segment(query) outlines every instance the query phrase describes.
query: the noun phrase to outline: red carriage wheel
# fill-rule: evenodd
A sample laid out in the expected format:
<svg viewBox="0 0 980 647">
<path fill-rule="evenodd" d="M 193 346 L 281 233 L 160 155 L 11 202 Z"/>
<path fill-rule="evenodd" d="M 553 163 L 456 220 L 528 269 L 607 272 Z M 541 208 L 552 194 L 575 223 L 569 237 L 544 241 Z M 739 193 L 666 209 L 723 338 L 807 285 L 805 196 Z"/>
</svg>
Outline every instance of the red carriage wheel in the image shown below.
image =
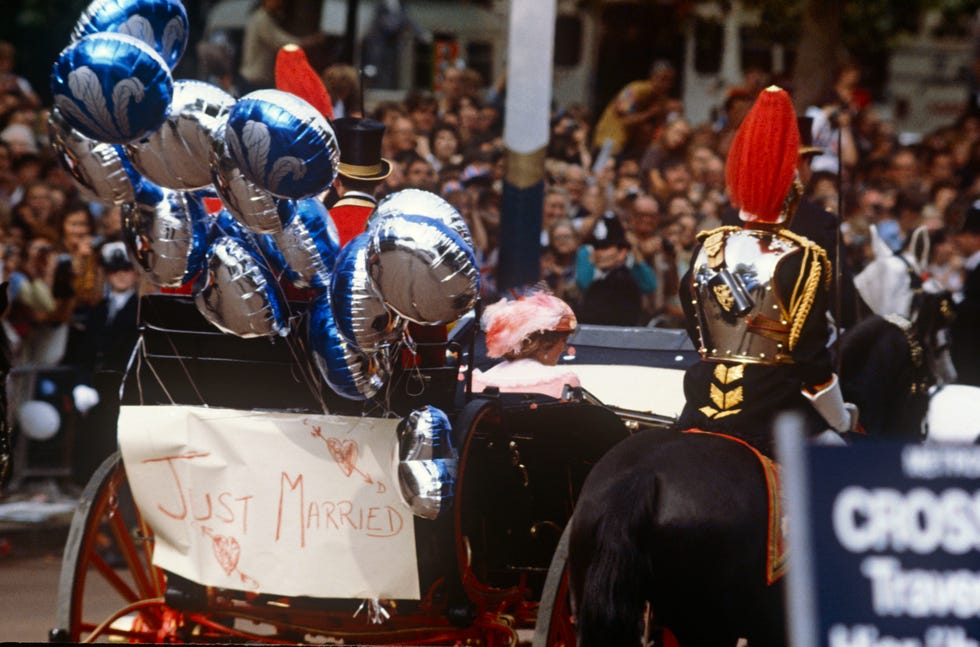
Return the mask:
<svg viewBox="0 0 980 647">
<path fill-rule="evenodd" d="M 569 538 L 571 526 L 571 519 L 569 519 L 553 555 L 541 596 L 533 640 L 532 647 L 575 647 L 576 638 L 571 605 L 567 564 Z"/>
<path fill-rule="evenodd" d="M 153 535 L 134 505 L 120 456 L 116 453 L 102 463 L 84 489 L 73 518 L 64 552 L 57 599 L 56 626 L 50 634 L 53 641 L 79 642 L 113 637 L 134 642 L 159 642 L 168 618 L 163 603 L 165 584 L 163 573 L 152 565 Z"/>
</svg>

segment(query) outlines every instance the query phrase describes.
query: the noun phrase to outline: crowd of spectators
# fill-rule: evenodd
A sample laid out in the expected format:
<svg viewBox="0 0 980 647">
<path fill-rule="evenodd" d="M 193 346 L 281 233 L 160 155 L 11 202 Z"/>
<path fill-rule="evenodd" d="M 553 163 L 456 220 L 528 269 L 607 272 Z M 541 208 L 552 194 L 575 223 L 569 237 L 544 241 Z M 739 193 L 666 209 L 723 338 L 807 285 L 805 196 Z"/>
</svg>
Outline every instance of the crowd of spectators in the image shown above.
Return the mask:
<svg viewBox="0 0 980 647">
<path fill-rule="evenodd" d="M 653 63 L 649 79 L 629 84 L 596 116 L 580 105 L 555 106 L 546 160 L 546 188 L 542 207 L 541 280 L 575 308 L 582 323 L 682 327 L 684 318 L 678 300 L 678 282 L 690 264 L 697 232 L 718 226 L 728 205 L 723 182 L 728 143 L 761 88 L 773 81 L 755 69 L 742 85 L 730 89 L 714 121 L 692 125 L 678 99 L 674 70 L 668 62 Z M 840 217 L 845 260 L 856 273 L 870 258 L 870 225 L 874 225 L 892 248 L 898 250 L 915 227 L 928 226 L 933 245 L 930 272 L 954 293 L 962 287 L 964 257 L 953 241 L 968 206 L 980 195 L 980 114 L 965 107 L 962 116 L 908 144 L 868 99 L 855 64 L 842 65 L 820 102 L 799 112 L 811 118 L 813 144 L 823 151 L 811 159 L 813 174 L 806 187 L 807 198 Z M 487 300 L 498 298 L 494 279 L 504 171 L 502 82 L 489 86 L 470 69 L 449 67 L 437 92 L 411 91 L 402 102 L 380 104 L 366 114 L 386 123 L 385 154 L 396 168 L 380 190 L 383 195 L 409 186 L 437 192 L 458 208 L 472 230 Z M 843 177 L 837 177 L 843 159 Z"/>
<path fill-rule="evenodd" d="M 681 327 L 683 316 L 678 297 L 678 282 L 689 266 L 697 232 L 719 226 L 725 208 L 724 159 L 732 135 L 765 80 L 754 77 L 729 91 L 713 122 L 690 123 L 677 96 L 676 75 L 669 63 L 651 65 L 651 79 L 631 84 L 594 115 L 582 105 L 555 106 L 546 158 L 546 184 L 542 214 L 540 280 L 575 309 L 581 323 Z M 108 295 L 107 268 L 99 262 L 101 245 L 120 238 L 120 209 L 84 198 L 55 158 L 46 133 L 47 108 L 14 68 L 14 48 L 0 42 L 0 232 L 3 254 L 3 280 L 8 282 L 11 307 L 1 323 L 19 365 L 56 366 L 85 338 L 87 317 Z M 823 101 L 805 111 L 813 120 L 814 143 L 824 151 L 813 160 L 813 176 L 806 188 L 807 197 L 840 216 L 846 260 L 856 272 L 869 258 L 869 228 L 873 223 L 895 250 L 918 224 L 929 227 L 933 244 L 930 272 L 954 293 L 962 288 L 964 255 L 954 243 L 956 229 L 968 205 L 980 195 L 980 114 L 971 110 L 912 144 L 906 143 L 861 90 L 857 66 L 844 66 Z M 347 65 L 324 69 L 324 80 L 347 116 L 371 116 L 387 125 L 382 149 L 395 168 L 380 188 L 380 196 L 411 187 L 436 192 L 455 206 L 470 228 L 481 275 L 483 296 L 490 302 L 499 296 L 494 278 L 498 256 L 505 157 L 502 133 L 505 79 L 488 80 L 464 66 L 450 66 L 439 75 L 436 90 L 411 90 L 401 101 L 383 102 L 362 111 L 357 77 Z"/>
</svg>

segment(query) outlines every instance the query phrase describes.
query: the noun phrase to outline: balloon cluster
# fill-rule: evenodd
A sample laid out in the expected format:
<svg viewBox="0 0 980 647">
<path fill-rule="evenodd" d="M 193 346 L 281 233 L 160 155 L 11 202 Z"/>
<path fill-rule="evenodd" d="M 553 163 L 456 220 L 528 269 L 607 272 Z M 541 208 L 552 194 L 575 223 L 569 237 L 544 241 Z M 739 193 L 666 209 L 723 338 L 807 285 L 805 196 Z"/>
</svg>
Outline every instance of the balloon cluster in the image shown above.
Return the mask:
<svg viewBox="0 0 980 647">
<path fill-rule="evenodd" d="M 458 212 L 437 194 L 409 189 L 389 196 L 370 219 L 367 230 L 341 249 L 336 227 L 319 198 L 330 188 L 338 171 L 340 151 L 330 120 L 304 99 L 280 90 L 258 90 L 237 99 L 207 82 L 173 79 L 172 72 L 186 48 L 189 34 L 187 12 L 179 0 L 94 0 L 79 17 L 70 43 L 54 62 L 50 82 L 55 104 L 47 126 L 60 163 L 88 197 L 121 207 L 126 245 L 135 263 L 151 283 L 164 288 L 190 288 L 199 311 L 219 330 L 245 338 L 287 336 L 296 326 L 282 287 L 288 284 L 308 293 L 311 359 L 332 389 L 350 400 L 372 398 L 390 375 L 390 362 L 409 322 L 431 325 L 452 323 L 473 307 L 478 291 L 478 273 L 468 229 Z M 204 208 L 207 197 L 218 197 L 222 208 L 216 211 Z"/>
<path fill-rule="evenodd" d="M 435 519 L 444 514 L 451 508 L 458 465 L 458 453 L 451 440 L 452 426 L 446 414 L 438 408 L 428 405 L 413 411 L 400 422 L 397 428 L 399 457 L 398 464 L 399 490 L 403 500 L 417 516 L 428 519 Z"/>
</svg>

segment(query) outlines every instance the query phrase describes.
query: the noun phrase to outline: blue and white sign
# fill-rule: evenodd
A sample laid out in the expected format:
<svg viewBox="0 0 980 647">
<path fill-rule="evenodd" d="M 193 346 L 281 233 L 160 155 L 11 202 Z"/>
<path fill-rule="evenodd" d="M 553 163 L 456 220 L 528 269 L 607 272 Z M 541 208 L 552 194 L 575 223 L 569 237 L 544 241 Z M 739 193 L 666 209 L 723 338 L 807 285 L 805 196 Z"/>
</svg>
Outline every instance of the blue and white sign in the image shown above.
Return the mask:
<svg viewBox="0 0 980 647">
<path fill-rule="evenodd" d="M 845 447 L 811 446 L 780 436 L 790 525 L 790 561 L 789 572 L 791 644 L 800 647 L 823 645 L 831 647 L 977 647 L 980 643 L 980 445 L 926 445 L 867 443 Z"/>
</svg>

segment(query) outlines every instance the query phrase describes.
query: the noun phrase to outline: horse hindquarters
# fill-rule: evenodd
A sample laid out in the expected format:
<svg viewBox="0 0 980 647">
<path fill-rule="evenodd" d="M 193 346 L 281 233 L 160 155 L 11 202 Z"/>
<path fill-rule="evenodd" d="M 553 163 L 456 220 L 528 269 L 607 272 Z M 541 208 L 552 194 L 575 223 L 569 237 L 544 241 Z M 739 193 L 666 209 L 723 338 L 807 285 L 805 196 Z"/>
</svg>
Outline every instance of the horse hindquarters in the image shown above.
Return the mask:
<svg viewBox="0 0 980 647">
<path fill-rule="evenodd" d="M 648 556 L 644 555 L 636 536 L 640 535 L 638 524 L 647 523 L 654 513 L 657 493 L 655 480 L 637 476 L 616 481 L 597 498 L 585 498 L 585 489 L 573 516 L 568 560 L 579 647 L 600 646 L 635 646 L 641 631 L 642 604 L 637 604 L 649 586 Z"/>
<path fill-rule="evenodd" d="M 733 645 L 739 637 L 747 637 L 753 645 L 785 645 L 785 628 L 780 585 L 766 583 L 768 509 L 766 485 L 758 459 L 748 449 L 730 440 L 699 434 L 657 435 L 638 434 L 615 447 L 595 466 L 585 484 L 574 513 L 569 556 L 570 585 L 575 603 L 580 645 L 636 645 L 645 602 L 650 600 L 654 623 L 669 628 L 683 647 Z"/>
</svg>

